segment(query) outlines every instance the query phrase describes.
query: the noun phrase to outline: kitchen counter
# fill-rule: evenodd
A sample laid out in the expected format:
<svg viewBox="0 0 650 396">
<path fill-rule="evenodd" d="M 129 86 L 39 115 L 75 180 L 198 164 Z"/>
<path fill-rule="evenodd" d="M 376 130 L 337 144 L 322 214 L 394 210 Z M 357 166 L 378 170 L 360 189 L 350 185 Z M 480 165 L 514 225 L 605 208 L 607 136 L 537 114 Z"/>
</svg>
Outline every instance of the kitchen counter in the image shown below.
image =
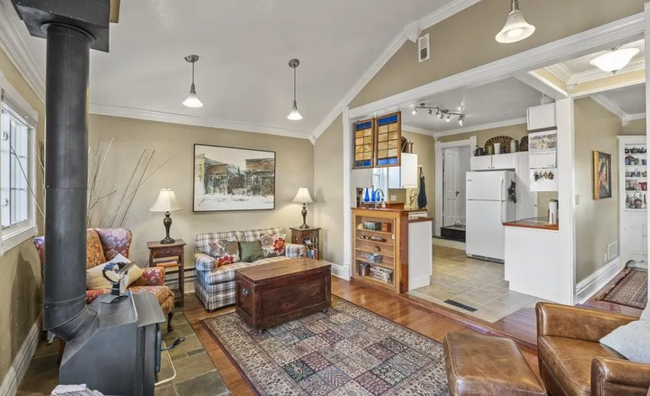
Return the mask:
<svg viewBox="0 0 650 396">
<path fill-rule="evenodd" d="M 509 227 L 534 228 L 533 229 L 547 230 L 558 231 L 560 227 L 556 224 L 549 224 L 548 218 L 531 218 L 529 219 L 525 219 L 503 223 L 504 226 Z"/>
<path fill-rule="evenodd" d="M 370 210 L 376 211 L 393 212 L 405 212 L 409 213 L 414 212 L 426 212 L 426 209 L 406 209 L 403 207 L 390 207 L 382 208 L 379 204 L 377 208 L 373 206 L 362 206 L 357 209 Z"/>
</svg>

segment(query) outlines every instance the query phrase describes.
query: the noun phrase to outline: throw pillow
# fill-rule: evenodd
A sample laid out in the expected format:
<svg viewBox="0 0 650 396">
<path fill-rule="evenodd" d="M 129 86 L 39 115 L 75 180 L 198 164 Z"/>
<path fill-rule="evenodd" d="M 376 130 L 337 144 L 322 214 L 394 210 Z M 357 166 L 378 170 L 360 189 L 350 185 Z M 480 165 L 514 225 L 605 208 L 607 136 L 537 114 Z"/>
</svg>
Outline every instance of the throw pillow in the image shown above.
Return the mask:
<svg viewBox="0 0 650 396">
<path fill-rule="evenodd" d="M 279 234 L 275 235 L 265 234 L 260 235 L 260 242 L 264 253 L 264 257 L 276 257 L 285 255 L 285 248 L 286 234 Z"/>
<path fill-rule="evenodd" d="M 619 327 L 611 333 L 601 339 L 600 343 L 613 349 L 629 360 L 637 363 L 650 364 L 650 321 L 641 320 L 632 322 L 624 326 Z"/>
<path fill-rule="evenodd" d="M 103 275 L 102 271 L 105 265 L 112 263 L 131 263 L 131 261 L 120 254 L 117 254 L 112 260 L 94 267 L 87 270 L 87 276 L 86 281 L 88 290 L 105 289 L 110 289 L 112 285 Z M 128 271 L 129 285 L 136 281 L 144 274 L 144 270 L 136 265 L 135 265 Z"/>
<path fill-rule="evenodd" d="M 240 242 L 240 256 L 242 262 L 247 262 L 251 263 L 258 260 L 264 258 L 264 254 L 262 248 L 261 243 L 258 239 L 257 241 L 247 242 Z"/>
<path fill-rule="evenodd" d="M 640 319 L 650 321 L 650 304 L 648 304 L 642 313 Z"/>
<path fill-rule="evenodd" d="M 223 262 L 225 264 L 218 264 L 218 266 L 226 264 L 235 263 L 240 261 L 239 249 L 239 245 L 237 241 L 233 240 L 217 240 L 219 241 L 209 243 L 210 249 L 210 255 L 215 258 L 224 258 Z M 217 260 L 218 263 L 221 260 Z"/>
</svg>

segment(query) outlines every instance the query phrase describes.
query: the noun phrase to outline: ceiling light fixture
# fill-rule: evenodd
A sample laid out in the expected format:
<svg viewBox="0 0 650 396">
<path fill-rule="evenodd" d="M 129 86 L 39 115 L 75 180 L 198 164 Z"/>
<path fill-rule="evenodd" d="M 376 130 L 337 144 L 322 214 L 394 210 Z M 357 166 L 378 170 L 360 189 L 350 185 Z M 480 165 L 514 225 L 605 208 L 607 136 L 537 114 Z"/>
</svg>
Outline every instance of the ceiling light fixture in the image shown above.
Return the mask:
<svg viewBox="0 0 650 396">
<path fill-rule="evenodd" d="M 297 87 L 296 76 L 297 68 L 300 64 L 299 59 L 293 59 L 289 61 L 289 66 L 293 69 L 294 79 L 294 85 L 293 83 L 294 91 L 294 96 L 292 109 L 290 113 L 287 117 L 290 120 L 300 120 L 303 118 L 299 112 L 297 107 L 296 92 L 296 85 Z"/>
<path fill-rule="evenodd" d="M 422 103 L 418 106 L 410 105 L 413 109 L 411 114 L 417 114 L 418 110 L 426 110 L 429 115 L 434 115 L 433 111 L 435 110 L 435 116 L 441 120 L 445 119 L 446 123 L 451 121 L 451 116 L 458 116 L 459 125 L 464 126 L 465 113 L 453 112 L 447 109 L 444 109 L 438 106 L 428 106 L 424 103 Z"/>
<path fill-rule="evenodd" d="M 417 110 L 415 107 L 412 111 L 412 115 L 417 115 Z"/>
<path fill-rule="evenodd" d="M 638 48 L 629 48 L 621 49 L 619 46 L 606 53 L 595 58 L 590 61 L 590 64 L 597 67 L 604 72 L 609 72 L 615 74 L 629 64 L 633 57 L 637 55 L 640 51 Z"/>
<path fill-rule="evenodd" d="M 190 55 L 183 58 L 188 62 L 192 64 L 192 81 L 189 95 L 188 96 L 183 103 L 186 107 L 199 108 L 203 106 L 202 102 L 200 101 L 196 92 L 194 80 L 194 67 L 195 63 L 199 60 L 199 55 Z"/>
<path fill-rule="evenodd" d="M 497 34 L 495 38 L 497 42 L 505 44 L 513 43 L 524 40 L 532 35 L 535 31 L 536 27 L 528 23 L 527 23 L 519 7 L 518 0 L 511 0 L 511 10 L 508 16 L 505 24 L 502 30 Z"/>
</svg>

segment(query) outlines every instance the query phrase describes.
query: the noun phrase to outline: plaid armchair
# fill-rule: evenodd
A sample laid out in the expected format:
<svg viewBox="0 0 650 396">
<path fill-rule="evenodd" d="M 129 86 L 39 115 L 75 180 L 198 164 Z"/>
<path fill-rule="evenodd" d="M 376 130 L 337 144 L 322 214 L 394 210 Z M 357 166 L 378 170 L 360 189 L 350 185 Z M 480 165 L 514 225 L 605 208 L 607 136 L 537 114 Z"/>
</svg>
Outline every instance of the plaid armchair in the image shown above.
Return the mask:
<svg viewBox="0 0 650 396">
<path fill-rule="evenodd" d="M 116 228 L 118 229 L 87 229 L 87 269 L 109 262 L 118 253 L 129 259 L 132 233 L 129 229 Z M 172 319 L 174 308 L 174 296 L 172 291 L 164 285 L 165 270 L 161 267 L 146 267 L 141 278 L 129 285 L 129 290 L 133 293 L 149 292 L 155 295 L 164 314 L 168 315 L 168 330 L 173 331 Z M 45 239 L 42 235 L 33 239 L 33 243 L 37 249 L 42 266 L 45 266 L 44 259 Z M 109 289 L 86 290 L 86 300 L 88 305 L 99 296 L 110 293 Z"/>
<path fill-rule="evenodd" d="M 207 310 L 212 311 L 235 303 L 235 270 L 242 268 L 264 264 L 270 264 L 292 258 L 305 257 L 305 249 L 303 245 L 291 244 L 284 243 L 285 232 L 282 227 L 266 229 L 198 234 L 195 238 L 194 260 L 197 273 L 195 284 L 195 292 Z M 214 255 L 214 250 L 212 246 L 220 240 L 235 241 L 239 242 L 260 240 L 267 237 L 276 238 L 282 238 L 284 244 L 282 252 L 275 256 L 261 259 L 251 263 L 238 261 L 230 264 L 219 265 L 219 257 Z"/>
</svg>

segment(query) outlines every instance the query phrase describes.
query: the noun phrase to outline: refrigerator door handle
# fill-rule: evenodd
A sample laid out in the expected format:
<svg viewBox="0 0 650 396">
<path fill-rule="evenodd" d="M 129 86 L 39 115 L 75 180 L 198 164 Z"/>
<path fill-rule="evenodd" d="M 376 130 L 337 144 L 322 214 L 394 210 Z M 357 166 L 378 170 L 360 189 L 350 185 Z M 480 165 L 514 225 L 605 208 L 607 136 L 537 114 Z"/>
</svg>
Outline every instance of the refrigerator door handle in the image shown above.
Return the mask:
<svg viewBox="0 0 650 396">
<path fill-rule="evenodd" d="M 499 194 L 500 202 L 501 218 L 501 222 L 504 223 L 505 221 L 503 217 L 503 197 L 504 185 L 505 179 L 502 177 L 500 180 L 500 187 Z"/>
</svg>

